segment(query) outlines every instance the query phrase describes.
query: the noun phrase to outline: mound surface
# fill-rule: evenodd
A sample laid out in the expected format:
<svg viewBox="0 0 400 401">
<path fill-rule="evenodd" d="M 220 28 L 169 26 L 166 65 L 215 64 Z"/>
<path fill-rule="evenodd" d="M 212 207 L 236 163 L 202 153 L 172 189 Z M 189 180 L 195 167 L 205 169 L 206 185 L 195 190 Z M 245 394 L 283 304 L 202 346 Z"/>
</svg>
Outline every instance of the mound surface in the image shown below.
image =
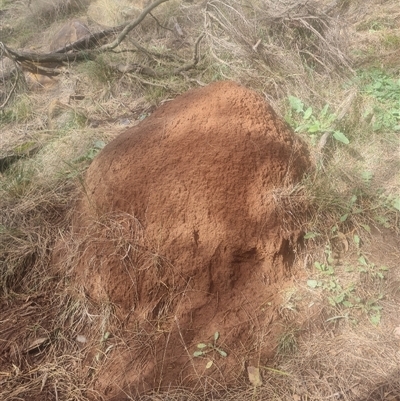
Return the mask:
<svg viewBox="0 0 400 401">
<path fill-rule="evenodd" d="M 77 235 L 82 239 L 80 260 L 76 268 L 77 278 L 91 299 L 113 304 L 120 323 L 119 335 L 108 339 L 114 346 L 98 379 L 98 388 L 112 399 L 123 399 L 123 393 L 177 385 L 193 386 L 200 380 L 213 380 L 220 383 L 232 382 L 241 377 L 245 363 L 264 363 L 274 352 L 279 327 L 278 320 L 279 293 L 290 279 L 293 256 L 290 243 L 298 234 L 282 229 L 274 199 L 274 193 L 294 185 L 309 167 L 308 151 L 259 95 L 232 82 L 217 82 L 206 87 L 192 90 L 165 104 L 138 125 L 126 131 L 105 147 L 89 168 L 86 179 L 86 192 L 76 214 Z M 225 357 L 209 345 L 204 356 L 192 357 L 198 343 L 212 343 L 215 331 L 221 333 L 216 345 L 229 355 Z"/>
</svg>

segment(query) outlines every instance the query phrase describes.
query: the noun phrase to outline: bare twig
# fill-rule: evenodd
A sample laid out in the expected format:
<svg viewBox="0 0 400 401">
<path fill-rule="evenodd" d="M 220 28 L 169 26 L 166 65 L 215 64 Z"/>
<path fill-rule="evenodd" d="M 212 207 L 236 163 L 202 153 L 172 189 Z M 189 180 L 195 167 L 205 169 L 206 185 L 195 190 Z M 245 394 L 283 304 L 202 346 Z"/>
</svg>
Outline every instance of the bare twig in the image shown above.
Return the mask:
<svg viewBox="0 0 400 401">
<path fill-rule="evenodd" d="M 148 13 L 149 13 L 155 8 L 161 4 L 170 0 L 157 0 L 144 9 L 140 15 L 136 19 L 125 26 L 122 31 L 114 41 L 106 44 L 100 47 L 98 51 L 104 51 L 111 50 L 118 46 L 125 38 L 130 31 L 141 23 Z"/>
<path fill-rule="evenodd" d="M 15 81 L 5 100 L 0 106 L 0 111 L 3 111 L 5 107 L 8 103 L 12 95 L 15 90 L 20 77 L 19 69 L 17 67 L 16 69 L 16 76 Z"/>
<path fill-rule="evenodd" d="M 149 15 L 156 21 L 157 25 L 161 27 L 163 29 L 170 30 L 168 31 L 174 32 L 173 29 L 171 29 L 167 27 L 162 25 L 154 15 L 150 12 Z"/>
<path fill-rule="evenodd" d="M 98 32 L 85 37 L 63 48 L 51 53 L 43 54 L 12 49 L 0 42 L 2 47 L 6 50 L 5 55 L 16 62 L 20 63 L 24 61 L 30 61 L 39 63 L 50 62 L 71 62 L 91 58 L 97 55 L 101 52 L 113 50 L 115 48 L 122 42 L 130 31 L 140 24 L 147 15 L 155 8 L 161 4 L 170 0 L 157 0 L 144 9 L 140 15 L 135 20 L 123 25 Z M 98 40 L 116 33 L 120 32 L 116 39 L 112 42 L 104 45 L 92 50 L 87 50 L 90 46 L 98 43 Z M 73 51 L 70 53 L 66 53 L 71 50 Z M 76 51 L 76 49 L 81 49 L 85 49 Z"/>
<path fill-rule="evenodd" d="M 183 66 L 176 69 L 175 68 L 174 74 L 178 74 L 184 71 L 186 71 L 196 66 L 199 60 L 199 44 L 201 40 L 204 36 L 204 33 L 202 33 L 197 39 L 195 43 L 193 58 L 191 62 Z"/>
<path fill-rule="evenodd" d="M 16 73 L 15 80 L 11 89 L 7 95 L 6 99 L 4 101 L 0 106 L 0 111 L 3 111 L 10 99 L 15 90 L 17 85 L 20 78 L 20 73 L 19 68 L 13 60 L 12 60 L 14 63 L 16 68 L 15 69 Z M 0 56 L 6 55 L 7 51 L 4 47 L 0 41 Z"/>
</svg>

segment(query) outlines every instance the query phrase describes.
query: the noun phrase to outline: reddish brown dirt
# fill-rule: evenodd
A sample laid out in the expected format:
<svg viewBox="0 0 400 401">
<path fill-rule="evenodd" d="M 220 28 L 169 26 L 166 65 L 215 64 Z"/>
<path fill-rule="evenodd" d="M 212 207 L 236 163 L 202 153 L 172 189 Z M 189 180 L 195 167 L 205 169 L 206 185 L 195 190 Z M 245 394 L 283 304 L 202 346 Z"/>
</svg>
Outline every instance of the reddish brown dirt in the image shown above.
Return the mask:
<svg viewBox="0 0 400 401">
<path fill-rule="evenodd" d="M 218 82 L 203 88 L 192 90 L 165 104 L 140 124 L 122 134 L 109 144 L 93 162 L 87 173 L 85 195 L 77 213 L 75 222 L 77 234 L 82 239 L 81 256 L 76 268 L 78 282 L 83 285 L 88 296 L 98 302 L 112 303 L 120 322 L 119 328 L 110 329 L 113 335 L 109 342 L 113 347 L 103 370 L 99 372 L 97 388 L 109 399 L 123 399 L 123 394 L 166 386 L 185 385 L 194 387 L 202 380 L 225 385 L 241 378 L 245 363 L 264 363 L 274 353 L 279 326 L 278 320 L 279 292 L 290 279 L 293 256 L 290 243 L 298 233 L 283 232 L 275 207 L 274 193 L 295 184 L 309 167 L 308 151 L 260 96 L 232 82 Z M 219 346 L 229 354 L 225 359 L 215 350 L 207 354 L 205 358 L 192 358 L 198 342 L 210 342 L 216 330 L 220 332 Z M 208 360 L 214 360 L 211 368 L 205 369 Z"/>
</svg>

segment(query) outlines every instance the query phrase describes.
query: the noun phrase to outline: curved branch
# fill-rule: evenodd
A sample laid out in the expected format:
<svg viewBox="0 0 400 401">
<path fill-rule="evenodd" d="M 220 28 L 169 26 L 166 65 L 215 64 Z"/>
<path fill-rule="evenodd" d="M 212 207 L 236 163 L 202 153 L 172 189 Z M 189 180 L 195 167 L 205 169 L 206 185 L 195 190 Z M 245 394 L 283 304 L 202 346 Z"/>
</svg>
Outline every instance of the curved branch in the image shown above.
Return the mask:
<svg viewBox="0 0 400 401">
<path fill-rule="evenodd" d="M 137 19 L 128 24 L 124 27 L 122 31 L 113 42 L 104 45 L 99 48 L 100 51 L 104 51 L 111 50 L 118 46 L 124 39 L 131 30 L 141 23 L 145 16 L 158 6 L 163 3 L 170 0 L 157 0 L 144 9 Z"/>
<path fill-rule="evenodd" d="M 182 72 L 187 71 L 192 68 L 196 66 L 199 60 L 199 44 L 201 40 L 204 36 L 204 32 L 200 34 L 195 43 L 193 58 L 191 62 L 176 69 L 175 68 L 174 74 L 178 74 Z"/>
<path fill-rule="evenodd" d="M 4 50 L 4 54 L 15 62 L 20 63 L 24 61 L 29 61 L 38 63 L 55 62 L 71 62 L 91 58 L 104 51 L 108 51 L 112 50 L 122 42 L 130 31 L 140 24 L 147 15 L 155 8 L 161 4 L 170 0 L 157 0 L 145 8 L 135 20 L 125 24 L 86 36 L 71 44 L 52 53 L 42 54 L 11 49 L 0 41 L 1 46 Z M 116 33 L 120 32 L 116 39 L 112 42 L 104 45 L 92 50 L 88 50 L 88 47 L 98 44 L 98 40 Z M 75 49 L 84 49 L 77 51 Z M 71 50 L 71 53 L 66 53 Z"/>
</svg>

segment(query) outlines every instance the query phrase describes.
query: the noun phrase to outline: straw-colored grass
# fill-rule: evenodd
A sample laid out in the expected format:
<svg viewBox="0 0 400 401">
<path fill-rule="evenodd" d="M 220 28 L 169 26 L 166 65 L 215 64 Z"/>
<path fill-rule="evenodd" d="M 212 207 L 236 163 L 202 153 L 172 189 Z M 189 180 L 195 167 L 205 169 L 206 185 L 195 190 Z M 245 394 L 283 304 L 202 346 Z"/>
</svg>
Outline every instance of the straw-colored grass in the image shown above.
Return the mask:
<svg viewBox="0 0 400 401">
<path fill-rule="evenodd" d="M 263 384 L 255 389 L 244 374 L 234 387 L 221 380 L 199 378 L 196 388 L 156 389 L 148 394 L 126 393 L 126 400 L 268 400 L 290 401 L 331 400 L 360 401 L 395 400 L 400 397 L 398 335 L 400 325 L 399 216 L 399 140 L 395 125 L 373 128 L 389 107 L 366 88 L 378 78 L 371 66 L 385 72 L 384 83 L 396 82 L 400 75 L 396 62 L 399 21 L 398 1 L 341 1 L 332 7 L 332 1 L 230 1 L 212 0 L 208 2 L 166 2 L 162 13 L 154 13 L 131 37 L 142 49 L 127 39 L 114 54 L 70 68 L 53 92 L 27 92 L 23 85 L 1 117 L 0 153 L 32 140 L 40 145 L 38 152 L 9 166 L 0 176 L 0 400 L 107 400 L 107 396 L 94 391 L 96 381 L 114 352 L 135 355 L 152 348 L 152 339 L 140 330 L 127 334 L 112 305 L 105 302 L 93 303 L 73 280 L 73 269 L 90 238 L 78 242 L 71 231 L 71 218 L 76 200 L 84 193 L 84 172 L 96 153 L 124 127 L 146 117 L 154 106 L 186 90 L 218 79 L 233 79 L 260 92 L 282 116 L 286 116 L 296 129 L 303 121 L 301 115 L 294 115 L 287 98 L 296 95 L 317 116 L 327 103 L 336 117 L 331 128 L 343 131 L 350 141 L 347 146 L 330 138 L 322 147 L 319 141 L 323 133 L 297 132 L 309 145 L 315 168 L 299 185 L 288 193 L 276 191 L 275 198 L 284 224 L 295 224 L 307 237 L 297 249 L 292 287 L 282 290 L 281 321 L 283 332 L 275 359 L 258 363 Z M 17 26 L 14 40 L 25 47 L 41 41 L 32 36 L 32 27 L 51 29 L 51 22 L 84 12 L 87 2 L 49 2 L 32 0 L 22 16 L 31 11 L 35 23 Z M 55 98 L 72 111 L 72 118 L 50 128 L 48 107 Z M 109 219 L 109 240 L 117 249 L 132 240 L 115 219 Z M 171 73 L 193 57 L 193 45 L 202 31 L 205 35 L 199 45 L 200 59 L 196 67 L 176 76 Z M 136 72 L 122 73 L 112 66 L 134 62 L 151 67 L 159 75 L 151 77 Z M 22 2 L 4 2 L 16 21 Z M 112 331 L 114 348 L 105 347 L 107 331 Z M 348 290 L 342 301 L 333 284 Z M 184 38 L 177 34 L 175 23 L 184 30 Z M 114 10 L 116 6 L 104 0 L 100 2 Z M 114 15 L 116 23 L 128 16 Z M 78 113 L 86 118 L 76 121 Z"/>
</svg>

